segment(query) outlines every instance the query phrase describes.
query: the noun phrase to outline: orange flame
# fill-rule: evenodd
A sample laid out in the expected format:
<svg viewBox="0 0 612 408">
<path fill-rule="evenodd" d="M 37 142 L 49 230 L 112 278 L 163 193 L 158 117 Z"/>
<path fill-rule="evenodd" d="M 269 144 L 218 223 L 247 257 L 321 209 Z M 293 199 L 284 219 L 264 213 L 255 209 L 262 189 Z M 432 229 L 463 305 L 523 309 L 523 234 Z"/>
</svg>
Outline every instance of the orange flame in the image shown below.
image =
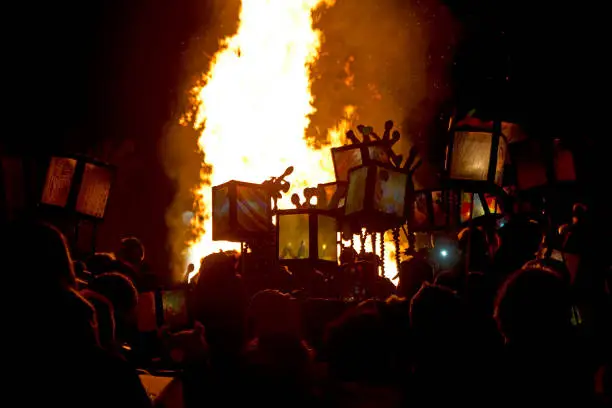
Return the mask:
<svg viewBox="0 0 612 408">
<path fill-rule="evenodd" d="M 187 257 L 189 262 L 198 265 L 201 258 L 218 250 L 239 249 L 239 243 L 212 241 L 212 207 L 211 186 L 234 180 L 259 183 L 271 176 L 281 174 L 287 166 L 294 166 L 295 170 L 290 177 L 291 189 L 278 204 L 281 209 L 291 207 L 290 194 L 301 192 L 303 188 L 334 180 L 334 170 L 329 149 L 316 149 L 306 141 L 305 132 L 310 123 L 310 117 L 315 111 L 311 89 L 311 67 L 318 58 L 321 42 L 321 32 L 313 28 L 313 11 L 322 6 L 332 7 L 336 0 L 242 0 L 237 33 L 221 41 L 221 48 L 213 58 L 208 73 L 202 77 L 202 85 L 193 88 L 193 100 L 197 107 L 194 123 L 195 129 L 202 129 L 197 145 L 204 154 L 200 185 L 194 191 L 196 206 L 192 227 L 197 238 L 188 245 Z M 348 105 L 344 110 L 344 117 L 336 127 L 328 132 L 328 147 L 344 144 L 344 134 L 353 124 L 356 108 Z M 197 268 L 188 279 L 197 274 Z"/>
</svg>

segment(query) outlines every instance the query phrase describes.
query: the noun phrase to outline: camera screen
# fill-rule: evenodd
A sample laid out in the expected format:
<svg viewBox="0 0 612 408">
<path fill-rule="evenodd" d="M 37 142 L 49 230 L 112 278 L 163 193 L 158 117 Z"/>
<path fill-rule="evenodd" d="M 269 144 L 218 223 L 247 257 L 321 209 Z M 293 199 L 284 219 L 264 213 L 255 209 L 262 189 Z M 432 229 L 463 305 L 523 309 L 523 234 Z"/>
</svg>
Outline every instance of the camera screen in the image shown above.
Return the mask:
<svg viewBox="0 0 612 408">
<path fill-rule="evenodd" d="M 162 295 L 163 315 L 164 323 L 172 328 L 178 328 L 187 326 L 189 322 L 186 299 L 185 292 L 181 290 L 173 290 L 169 291 L 164 291 Z"/>
</svg>

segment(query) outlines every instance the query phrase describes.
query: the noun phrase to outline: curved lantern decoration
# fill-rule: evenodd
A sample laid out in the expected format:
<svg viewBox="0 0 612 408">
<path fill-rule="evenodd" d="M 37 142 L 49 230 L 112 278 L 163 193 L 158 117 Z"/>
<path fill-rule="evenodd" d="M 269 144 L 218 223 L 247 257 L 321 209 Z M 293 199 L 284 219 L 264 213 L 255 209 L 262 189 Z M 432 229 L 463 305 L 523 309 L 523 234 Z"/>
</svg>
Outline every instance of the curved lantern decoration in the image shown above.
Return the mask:
<svg viewBox="0 0 612 408">
<path fill-rule="evenodd" d="M 404 223 L 412 193 L 412 181 L 410 173 L 405 170 L 382 164 L 371 164 L 355 168 L 350 171 L 348 188 L 345 209 L 345 219 L 353 225 L 363 227 L 372 232 L 382 232 L 399 226 Z"/>
<path fill-rule="evenodd" d="M 272 222 L 272 212 L 271 197 L 268 189 L 260 184 L 248 183 L 233 180 L 212 188 L 212 204 L 213 208 L 212 221 L 213 226 L 212 237 L 215 241 L 219 240 L 235 242 L 247 242 L 270 234 L 274 229 Z"/>
<path fill-rule="evenodd" d="M 504 170 L 507 153 L 507 140 L 500 130 L 494 128 L 480 128 L 465 126 L 461 126 L 454 129 L 451 133 L 451 138 L 447 147 L 445 168 L 449 179 L 453 184 L 472 191 L 489 190 L 502 187 Z"/>
</svg>

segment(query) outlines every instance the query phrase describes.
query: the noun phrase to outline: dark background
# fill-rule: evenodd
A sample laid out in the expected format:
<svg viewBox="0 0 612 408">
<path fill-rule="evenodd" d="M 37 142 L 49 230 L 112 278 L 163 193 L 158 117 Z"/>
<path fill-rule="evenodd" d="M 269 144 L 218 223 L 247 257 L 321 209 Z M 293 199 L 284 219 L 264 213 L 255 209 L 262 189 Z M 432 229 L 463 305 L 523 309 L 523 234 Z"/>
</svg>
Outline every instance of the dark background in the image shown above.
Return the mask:
<svg viewBox="0 0 612 408">
<path fill-rule="evenodd" d="M 3 64 L 4 129 L 0 147 L 6 151 L 48 153 L 54 151 L 92 152 L 110 158 L 120 169 L 100 238 L 102 249 L 110 250 L 119 236 L 132 233 L 142 238 L 149 250 L 148 255 L 154 265 L 167 265 L 165 212 L 172 199 L 173 187 L 164 172 L 158 150 L 165 126 L 172 116 L 183 81 L 183 56 L 190 38 L 206 20 L 206 1 L 188 0 L 91 0 L 87 2 L 67 1 L 50 4 L 22 3 L 4 9 Z M 455 17 L 461 22 L 463 34 L 455 55 L 452 77 L 453 99 L 448 104 L 467 108 L 476 107 L 485 114 L 522 123 L 533 135 L 561 137 L 577 145 L 587 160 L 587 174 L 593 194 L 600 194 L 604 176 L 610 173 L 596 154 L 606 155 L 607 122 L 606 107 L 609 70 L 606 28 L 602 23 L 603 17 L 588 0 L 579 3 L 465 0 L 445 0 Z M 427 1 L 420 1 L 419 6 L 427 7 Z"/>
</svg>

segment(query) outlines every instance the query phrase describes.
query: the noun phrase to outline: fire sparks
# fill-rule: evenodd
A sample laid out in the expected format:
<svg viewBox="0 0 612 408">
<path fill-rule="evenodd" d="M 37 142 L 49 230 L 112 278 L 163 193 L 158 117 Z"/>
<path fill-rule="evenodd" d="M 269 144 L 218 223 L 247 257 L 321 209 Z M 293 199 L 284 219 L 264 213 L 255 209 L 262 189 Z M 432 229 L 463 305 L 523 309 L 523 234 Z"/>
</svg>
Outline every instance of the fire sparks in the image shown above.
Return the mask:
<svg viewBox="0 0 612 408">
<path fill-rule="evenodd" d="M 271 176 L 280 175 L 287 166 L 294 166 L 295 171 L 290 177 L 291 189 L 278 204 L 280 208 L 291 208 L 290 197 L 292 193 L 300 193 L 304 188 L 334 180 L 334 172 L 329 148 L 316 150 L 306 140 L 305 133 L 310 123 L 310 117 L 315 111 L 311 89 L 311 67 L 317 60 L 321 44 L 321 33 L 313 27 L 313 12 L 318 8 L 332 6 L 336 0 L 242 0 L 238 29 L 235 35 L 221 41 L 221 48 L 213 58 L 208 72 L 202 79 L 202 84 L 192 91 L 197 108 L 193 123 L 202 132 L 197 143 L 204 155 L 200 186 L 194 191 L 196 202 L 196 214 L 191 223 L 198 237 L 188 247 L 188 260 L 195 265 L 206 255 L 219 250 L 239 249 L 239 244 L 212 240 L 212 206 L 211 187 L 232 180 L 260 183 Z M 343 145 L 345 132 L 352 124 L 356 108 L 348 105 L 345 109 L 345 117 L 338 126 L 327 133 L 330 146 Z M 387 268 L 387 276 L 394 276 L 394 268 Z M 190 274 L 189 280 L 197 273 L 197 269 Z"/>
</svg>

